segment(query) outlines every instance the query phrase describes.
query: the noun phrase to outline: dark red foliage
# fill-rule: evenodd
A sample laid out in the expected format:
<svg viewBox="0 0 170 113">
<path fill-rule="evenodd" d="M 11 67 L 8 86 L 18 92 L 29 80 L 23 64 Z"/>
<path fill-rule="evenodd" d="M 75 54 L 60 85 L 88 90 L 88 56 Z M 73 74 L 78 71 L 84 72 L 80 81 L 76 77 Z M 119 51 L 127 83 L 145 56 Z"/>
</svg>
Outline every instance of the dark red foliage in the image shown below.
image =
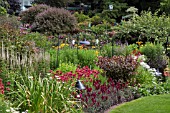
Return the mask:
<svg viewBox="0 0 170 113">
<path fill-rule="evenodd" d="M 100 68 L 105 70 L 106 72 L 106 76 L 110 77 L 115 81 L 121 80 L 126 81 L 128 81 L 130 79 L 138 65 L 137 60 L 133 59 L 133 57 L 131 56 L 113 56 L 112 58 L 104 57 L 100 56 L 99 58 L 98 56 L 98 60 L 97 64 Z"/>
</svg>

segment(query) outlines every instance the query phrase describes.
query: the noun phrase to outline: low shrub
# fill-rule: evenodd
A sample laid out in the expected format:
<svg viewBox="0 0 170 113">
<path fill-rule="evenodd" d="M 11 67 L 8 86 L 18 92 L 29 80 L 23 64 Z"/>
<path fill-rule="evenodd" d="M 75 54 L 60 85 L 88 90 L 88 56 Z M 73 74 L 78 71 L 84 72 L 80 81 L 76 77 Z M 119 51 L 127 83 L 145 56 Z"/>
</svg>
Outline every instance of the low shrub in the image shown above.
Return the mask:
<svg viewBox="0 0 170 113">
<path fill-rule="evenodd" d="M 135 71 L 138 65 L 137 60 L 134 60 L 132 56 L 114 56 L 110 58 L 106 57 L 100 57 L 102 56 L 98 57 L 98 60 L 97 65 L 106 72 L 106 76 L 111 78 L 116 81 L 120 80 L 127 81 L 131 79 L 134 74 Z"/>
<path fill-rule="evenodd" d="M 157 43 L 157 45 L 155 42 L 155 44 L 147 42 L 144 46 L 140 47 L 140 49 L 139 49 L 141 53 L 142 54 L 143 54 L 147 57 L 147 61 L 146 61 L 149 66 L 153 68 L 158 69 L 162 74 L 164 69 L 165 69 L 168 62 L 167 63 L 167 58 L 164 52 L 164 48 L 161 43 Z"/>
<path fill-rule="evenodd" d="M 31 24 L 35 21 L 35 17 L 38 16 L 36 15 L 48 9 L 49 8 L 51 7 L 43 4 L 39 4 L 41 5 L 37 5 L 33 6 L 26 10 L 21 12 L 19 15 L 21 19 L 21 23 L 22 22 L 26 24 Z"/>
<path fill-rule="evenodd" d="M 101 55 L 107 57 L 112 57 L 114 55 L 118 55 L 127 56 L 131 54 L 136 48 L 137 50 L 137 45 L 135 44 L 128 45 L 122 44 L 119 45 L 118 43 L 117 46 L 114 42 L 113 46 L 113 48 L 111 44 L 107 44 L 102 47 L 102 50 Z"/>
<path fill-rule="evenodd" d="M 43 33 L 52 34 L 66 32 L 70 32 L 74 30 L 75 30 L 77 22 L 75 17 L 68 11 L 64 9 L 56 8 L 48 8 L 48 10 L 43 11 L 45 12 L 40 13 L 35 17 L 35 21 L 32 27 L 33 32 L 34 31 L 37 31 Z"/>
<path fill-rule="evenodd" d="M 88 19 L 89 19 L 89 16 L 82 13 L 75 12 L 74 15 L 77 19 L 78 23 L 83 22 Z"/>
</svg>

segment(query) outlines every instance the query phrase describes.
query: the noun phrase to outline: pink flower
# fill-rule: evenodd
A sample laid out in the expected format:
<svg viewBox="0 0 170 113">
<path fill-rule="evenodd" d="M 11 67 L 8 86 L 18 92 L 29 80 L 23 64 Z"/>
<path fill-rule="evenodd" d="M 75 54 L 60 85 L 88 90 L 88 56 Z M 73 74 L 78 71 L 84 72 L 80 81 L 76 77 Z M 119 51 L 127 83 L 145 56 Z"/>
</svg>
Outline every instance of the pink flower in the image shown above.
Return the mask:
<svg viewBox="0 0 170 113">
<path fill-rule="evenodd" d="M 11 84 L 9 80 L 7 83 L 8 86 Z"/>
<path fill-rule="evenodd" d="M 10 87 L 9 89 L 7 86 L 6 91 L 10 91 Z"/>
</svg>

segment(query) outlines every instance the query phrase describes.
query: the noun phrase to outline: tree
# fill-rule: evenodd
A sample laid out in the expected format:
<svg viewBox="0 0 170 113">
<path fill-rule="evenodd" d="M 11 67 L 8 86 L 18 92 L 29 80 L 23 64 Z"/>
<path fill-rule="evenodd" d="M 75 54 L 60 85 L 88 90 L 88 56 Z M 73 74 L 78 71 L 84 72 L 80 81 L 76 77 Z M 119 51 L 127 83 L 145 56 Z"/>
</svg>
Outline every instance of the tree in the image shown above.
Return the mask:
<svg viewBox="0 0 170 113">
<path fill-rule="evenodd" d="M 19 0 L 7 0 L 8 4 L 9 4 L 8 13 L 10 14 L 14 14 L 18 11 L 20 11 L 20 4 Z"/>
<path fill-rule="evenodd" d="M 170 15 L 170 0 L 162 0 L 160 3 L 160 7 L 161 11 L 166 13 L 166 14 Z"/>
<path fill-rule="evenodd" d="M 34 0 L 33 4 L 34 3 L 39 4 L 44 4 L 54 7 L 64 7 L 68 4 L 67 3 L 73 2 L 75 0 Z"/>
</svg>

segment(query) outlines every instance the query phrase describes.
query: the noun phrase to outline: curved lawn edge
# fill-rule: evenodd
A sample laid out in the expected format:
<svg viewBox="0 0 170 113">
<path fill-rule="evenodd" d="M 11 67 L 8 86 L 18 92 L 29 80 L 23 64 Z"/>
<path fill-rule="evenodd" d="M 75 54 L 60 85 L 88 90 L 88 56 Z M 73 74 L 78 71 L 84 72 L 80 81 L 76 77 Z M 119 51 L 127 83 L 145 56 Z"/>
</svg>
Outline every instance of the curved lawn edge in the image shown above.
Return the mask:
<svg viewBox="0 0 170 113">
<path fill-rule="evenodd" d="M 128 102 L 122 104 L 116 107 L 108 113 L 170 113 L 170 106 L 169 108 L 170 102 L 170 94 L 166 94 L 168 95 L 159 95 L 144 97 Z"/>
</svg>

